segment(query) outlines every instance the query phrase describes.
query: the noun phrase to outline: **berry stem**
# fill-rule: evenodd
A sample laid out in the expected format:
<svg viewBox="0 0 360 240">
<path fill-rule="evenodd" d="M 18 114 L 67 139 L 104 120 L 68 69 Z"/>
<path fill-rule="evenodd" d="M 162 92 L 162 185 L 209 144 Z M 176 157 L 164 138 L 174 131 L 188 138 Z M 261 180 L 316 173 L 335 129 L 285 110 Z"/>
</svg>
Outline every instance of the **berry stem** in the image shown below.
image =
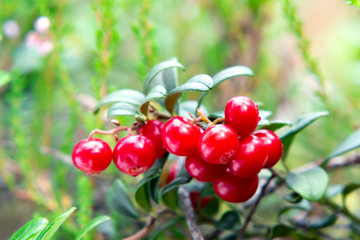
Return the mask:
<svg viewBox="0 0 360 240">
<path fill-rule="evenodd" d="M 225 118 L 218 118 L 214 120 L 213 123 L 214 125 L 221 122 L 225 122 Z"/>
<path fill-rule="evenodd" d="M 197 114 L 201 119 L 203 121 L 209 125 L 207 126 L 211 126 L 214 125 L 213 122 L 210 121 L 205 114 L 206 113 L 202 113 L 199 107 L 197 110 Z"/>
<path fill-rule="evenodd" d="M 113 135 L 114 136 L 116 141 L 118 141 L 118 136 L 116 134 L 117 132 L 122 131 L 127 131 L 129 127 L 121 126 L 118 127 L 107 131 L 98 129 L 93 130 L 89 135 L 88 139 L 91 140 L 93 140 L 95 134 L 109 135 Z"/>
</svg>

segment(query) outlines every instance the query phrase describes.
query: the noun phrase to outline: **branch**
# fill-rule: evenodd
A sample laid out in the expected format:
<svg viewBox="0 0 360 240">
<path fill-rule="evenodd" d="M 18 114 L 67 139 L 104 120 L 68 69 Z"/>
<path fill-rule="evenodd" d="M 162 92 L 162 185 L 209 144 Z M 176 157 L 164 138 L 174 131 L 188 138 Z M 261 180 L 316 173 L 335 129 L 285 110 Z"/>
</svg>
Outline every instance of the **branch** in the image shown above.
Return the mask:
<svg viewBox="0 0 360 240">
<path fill-rule="evenodd" d="M 265 196 L 266 190 L 269 185 L 271 181 L 276 175 L 273 171 L 272 174 L 268 179 L 264 185 L 262 186 L 261 191 L 258 197 L 252 207 L 252 208 L 246 218 L 243 226 L 240 231 L 238 237 L 237 235 L 237 240 L 239 240 L 243 239 L 246 229 L 254 214 L 262 198 Z"/>
<path fill-rule="evenodd" d="M 180 187 L 178 192 L 180 200 L 180 203 L 185 215 L 187 224 L 191 235 L 193 240 L 204 240 L 204 238 L 196 222 L 194 210 L 190 199 L 189 191 L 184 188 L 185 187 Z"/>
<path fill-rule="evenodd" d="M 152 230 L 154 226 L 156 219 L 152 216 L 150 216 L 144 228 L 143 228 L 133 235 L 126 238 L 123 238 L 123 240 L 136 240 L 141 239 L 148 235 Z"/>
</svg>

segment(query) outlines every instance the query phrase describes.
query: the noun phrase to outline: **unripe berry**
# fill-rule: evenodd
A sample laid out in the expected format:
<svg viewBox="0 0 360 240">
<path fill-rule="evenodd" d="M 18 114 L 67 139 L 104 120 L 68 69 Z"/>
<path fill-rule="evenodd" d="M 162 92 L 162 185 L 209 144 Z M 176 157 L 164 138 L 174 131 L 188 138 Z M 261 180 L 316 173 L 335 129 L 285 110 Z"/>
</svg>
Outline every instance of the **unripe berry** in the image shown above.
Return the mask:
<svg viewBox="0 0 360 240">
<path fill-rule="evenodd" d="M 112 151 L 109 145 L 104 141 L 100 139 L 85 139 L 79 142 L 74 148 L 72 154 L 72 159 L 75 166 L 82 171 L 89 175 L 95 174 L 100 172 L 104 170 L 110 165 L 112 157 Z"/>
<path fill-rule="evenodd" d="M 201 155 L 202 159 L 209 163 L 214 164 L 227 164 L 233 157 L 236 153 L 239 146 L 239 142 L 238 137 L 235 131 L 230 127 L 224 124 L 218 124 L 210 127 L 201 134 L 198 145 L 198 151 Z"/>
<path fill-rule="evenodd" d="M 123 172 L 132 176 L 136 176 L 148 170 L 155 162 L 155 150 L 152 141 L 148 138 L 144 136 L 138 135 L 130 135 L 120 140 L 115 147 L 113 153 L 113 159 L 116 166 L 119 170 Z"/>
<path fill-rule="evenodd" d="M 229 164 L 229 168 L 234 175 L 241 178 L 248 178 L 258 174 L 266 163 L 268 154 L 267 153 L 267 148 L 259 138 L 255 136 L 250 135 L 245 137 L 240 138 L 240 143 L 238 152 L 230 162 Z"/>
<path fill-rule="evenodd" d="M 155 151 L 156 156 L 155 154 L 156 159 L 161 157 L 164 156 L 167 151 L 166 150 L 162 142 L 161 134 L 161 130 L 164 124 L 162 121 L 158 120 L 150 120 L 140 129 L 140 133 L 144 136 L 147 137 L 152 140 L 154 145 Z"/>
<path fill-rule="evenodd" d="M 255 193 L 257 189 L 258 185 L 258 176 L 256 175 L 250 178 L 239 178 L 233 175 L 228 171 L 224 175 L 217 179 L 213 181 L 213 187 L 216 194 L 222 199 L 226 201 L 235 203 L 244 202 L 250 199 Z"/>
<path fill-rule="evenodd" d="M 196 148 L 200 134 L 199 127 L 192 123 L 192 120 L 182 117 L 178 116 L 170 119 L 165 123 L 162 129 L 161 135 L 163 143 L 166 149 L 171 153 L 180 156 L 187 156 L 193 154 L 194 151 L 196 151 Z"/>
<path fill-rule="evenodd" d="M 187 157 L 185 163 L 185 167 L 188 173 L 197 180 L 203 182 L 210 182 L 224 174 L 226 170 L 227 166 L 224 164 L 218 165 L 220 164 L 212 164 L 204 161 L 198 153 L 197 153 Z"/>
<path fill-rule="evenodd" d="M 263 141 L 264 145 L 266 145 L 268 149 L 268 159 L 265 165 L 264 164 L 264 168 L 270 168 L 274 166 L 280 159 L 282 155 L 283 151 L 283 146 L 281 141 L 277 135 L 273 132 L 269 130 L 263 129 L 255 131 L 253 135 L 257 136 L 259 139 Z"/>
<path fill-rule="evenodd" d="M 250 134 L 256 129 L 257 125 L 260 120 L 258 107 L 250 98 L 243 96 L 239 96 L 233 98 L 229 100 L 225 107 L 225 122 L 235 130 L 239 136 L 245 136 Z"/>
</svg>

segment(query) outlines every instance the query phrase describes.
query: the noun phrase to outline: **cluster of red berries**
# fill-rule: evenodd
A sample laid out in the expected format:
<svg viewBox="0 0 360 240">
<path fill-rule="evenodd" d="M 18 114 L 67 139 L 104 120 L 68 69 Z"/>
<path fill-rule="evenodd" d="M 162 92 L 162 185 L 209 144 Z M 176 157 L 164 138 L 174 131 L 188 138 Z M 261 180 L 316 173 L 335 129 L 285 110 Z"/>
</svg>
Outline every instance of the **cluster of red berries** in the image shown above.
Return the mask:
<svg viewBox="0 0 360 240">
<path fill-rule="evenodd" d="M 283 152 L 281 140 L 271 130 L 255 130 L 260 120 L 258 106 L 248 97 L 239 96 L 231 99 L 225 107 L 225 124 L 214 124 L 205 119 L 209 127 L 205 130 L 197 124 L 196 120 L 178 116 L 168 120 L 165 124 L 159 120 L 149 120 L 140 129 L 136 135 L 131 135 L 119 140 L 113 151 L 107 143 L 102 140 L 91 138 L 82 140 L 75 147 L 72 155 L 75 166 L 89 175 L 106 170 L 112 159 L 119 170 L 132 176 L 136 176 L 148 170 L 154 163 L 156 159 L 163 156 L 167 151 L 178 156 L 186 156 L 185 168 L 192 177 L 202 182 L 212 182 L 216 194 L 221 198 L 230 202 L 243 202 L 252 197 L 258 186 L 258 174 L 262 168 L 272 168 L 279 160 Z"/>
<path fill-rule="evenodd" d="M 169 152 L 179 156 L 186 156 L 185 167 L 189 174 L 199 181 L 206 182 L 212 182 L 215 191 L 218 196 L 223 199 L 230 202 L 243 202 L 252 197 L 258 186 L 258 174 L 262 168 L 271 168 L 278 162 L 282 154 L 282 143 L 274 132 L 267 130 L 258 130 L 254 132 L 260 120 L 258 106 L 251 100 L 247 97 L 239 96 L 231 99 L 227 104 L 225 108 L 225 124 L 217 124 L 213 125 L 210 123 L 208 128 L 204 131 L 189 119 L 182 117 L 175 117 L 167 121 L 163 127 L 162 132 L 162 138 L 164 146 Z"/>
</svg>

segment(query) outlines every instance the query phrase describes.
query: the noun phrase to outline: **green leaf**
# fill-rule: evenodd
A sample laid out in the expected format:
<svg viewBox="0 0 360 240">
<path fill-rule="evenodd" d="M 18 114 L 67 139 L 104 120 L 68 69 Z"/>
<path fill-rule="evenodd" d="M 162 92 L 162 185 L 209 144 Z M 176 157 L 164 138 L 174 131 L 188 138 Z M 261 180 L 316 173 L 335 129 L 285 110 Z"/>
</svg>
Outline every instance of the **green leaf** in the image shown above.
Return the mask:
<svg viewBox="0 0 360 240">
<path fill-rule="evenodd" d="M 129 89 L 120 89 L 105 96 L 97 105 L 94 110 L 95 113 L 97 113 L 101 106 L 112 103 L 116 103 L 118 102 L 130 104 L 138 106 L 144 101 L 145 95 L 140 92 L 135 90 Z"/>
<path fill-rule="evenodd" d="M 179 98 L 183 92 L 207 92 L 212 89 L 214 85 L 213 80 L 211 77 L 205 74 L 201 74 L 193 77 L 183 84 L 170 91 L 165 99 L 165 106 L 168 111 L 173 115 L 174 115 L 175 111 L 175 107 Z"/>
<path fill-rule="evenodd" d="M 261 118 L 262 119 L 266 119 L 272 115 L 272 112 L 271 111 L 263 110 L 259 110 L 259 115 Z"/>
<path fill-rule="evenodd" d="M 108 216 L 98 216 L 88 223 L 88 224 L 83 230 L 78 233 L 75 239 L 75 240 L 79 240 L 83 238 L 86 234 L 98 225 L 104 222 L 109 220 L 111 218 Z"/>
<path fill-rule="evenodd" d="M 0 70 L 0 87 L 4 86 L 5 85 L 9 82 L 11 81 L 11 75 L 7 72 Z"/>
<path fill-rule="evenodd" d="M 274 132 L 279 129 L 285 127 L 293 126 L 291 125 L 293 124 L 287 121 L 275 120 L 272 121 L 269 121 L 266 123 L 260 126 L 261 129 L 267 129 Z"/>
<path fill-rule="evenodd" d="M 337 184 L 333 185 L 329 185 L 328 189 L 327 190 L 326 196 L 329 198 L 331 198 L 335 197 L 339 194 L 342 193 L 345 187 L 343 184 Z"/>
<path fill-rule="evenodd" d="M 150 101 L 159 99 L 164 98 L 165 98 L 167 93 L 166 89 L 162 86 L 161 85 L 157 85 L 153 88 L 152 88 L 150 92 L 145 98 L 142 102 L 140 108 L 140 112 L 145 115 L 147 116 L 148 112 L 148 109 Z"/>
<path fill-rule="evenodd" d="M 338 218 L 336 213 L 333 213 L 329 215 L 319 219 L 309 224 L 309 228 L 319 229 L 327 227 L 332 225 L 335 224 Z"/>
<path fill-rule="evenodd" d="M 359 148 L 360 146 L 360 129 L 353 133 L 348 137 L 340 143 L 340 145 L 329 155 L 325 158 L 322 164 L 323 167 L 330 159 L 331 159 L 338 156 L 348 152 L 356 148 Z"/>
<path fill-rule="evenodd" d="M 184 218 L 182 217 L 177 217 L 165 222 L 155 230 L 152 234 L 149 239 L 151 240 L 155 240 L 159 234 L 163 232 L 166 229 L 178 222 L 184 220 Z"/>
<path fill-rule="evenodd" d="M 144 93 L 147 93 L 149 88 L 150 84 L 154 78 L 155 77 L 161 72 L 167 69 L 172 68 L 178 68 L 185 69 L 184 66 L 175 59 L 171 59 L 171 60 L 164 61 L 157 64 L 150 70 L 145 79 L 144 86 Z"/>
<path fill-rule="evenodd" d="M 120 179 L 117 179 L 112 185 L 108 191 L 106 195 L 106 200 L 107 204 L 111 210 L 123 215 L 126 216 L 133 218 L 138 218 L 140 217 L 138 212 L 131 200 L 129 196 L 129 194 L 124 185 Z"/>
<path fill-rule="evenodd" d="M 215 223 L 215 227 L 219 229 L 226 230 L 235 230 L 240 228 L 241 224 L 241 220 L 239 216 L 236 211 L 226 211 L 222 216 L 220 220 Z"/>
<path fill-rule="evenodd" d="M 185 168 L 184 168 L 173 181 L 172 181 L 167 185 L 164 188 L 162 192 L 162 195 L 180 186 L 190 182 L 192 179 L 192 178 L 187 172 Z"/>
<path fill-rule="evenodd" d="M 286 174 L 285 179 L 288 187 L 296 192 L 300 195 L 308 200 L 313 201 L 317 201 L 321 199 L 326 192 L 329 182 L 329 178 L 325 170 L 319 167 L 316 167 L 309 169 L 299 173 L 290 173 Z"/>
<path fill-rule="evenodd" d="M 294 204 L 299 203 L 303 199 L 299 194 L 295 192 L 292 192 L 284 196 L 284 200 L 290 203 Z"/>
<path fill-rule="evenodd" d="M 161 198 L 165 205 L 171 209 L 176 210 L 178 207 L 178 192 L 177 194 L 178 188 L 175 188 L 161 195 Z"/>
<path fill-rule="evenodd" d="M 281 138 L 282 143 L 283 141 L 283 146 L 284 148 L 282 158 L 284 162 L 286 158 L 289 150 L 289 149 L 296 134 L 312 123 L 316 120 L 322 117 L 328 116 L 330 114 L 326 111 L 320 111 L 322 112 L 317 112 L 305 114 L 300 117 L 294 125 L 295 126 L 291 127 Z"/>
<path fill-rule="evenodd" d="M 170 68 L 168 69 L 167 69 L 162 72 L 162 76 L 163 84 L 167 92 L 171 92 L 170 91 L 178 86 L 178 69 L 176 68 Z"/>
<path fill-rule="evenodd" d="M 67 211 L 61 215 L 52 222 L 47 225 L 45 229 L 41 232 L 37 238 L 37 240 L 50 240 L 52 239 L 54 234 L 56 233 L 59 228 L 67 219 L 76 209 L 74 206 Z"/>
<path fill-rule="evenodd" d="M 45 218 L 40 217 L 32 220 L 28 222 L 12 235 L 9 239 L 10 240 L 28 240 L 34 237 L 40 233 L 47 225 L 48 224 L 48 220 Z"/>
<path fill-rule="evenodd" d="M 109 109 L 107 117 L 110 119 L 111 117 L 118 116 L 134 116 L 134 117 L 139 114 L 139 113 L 136 108 L 132 105 L 125 103 L 117 103 L 113 105 Z"/>
<path fill-rule="evenodd" d="M 343 189 L 342 194 L 342 200 L 343 206 L 346 210 L 347 208 L 346 203 L 346 199 L 347 195 L 356 190 L 360 188 L 360 183 L 349 183 L 351 184 L 347 184 Z"/>
<path fill-rule="evenodd" d="M 283 224 L 277 224 L 272 228 L 270 236 L 270 239 L 272 239 L 289 235 L 290 233 L 294 231 L 294 229 L 290 227 Z"/>
<path fill-rule="evenodd" d="M 197 115 L 197 111 L 198 103 L 197 101 L 189 100 L 190 101 L 186 101 L 180 102 L 179 107 L 179 115 L 185 117 L 189 118 L 190 117 L 188 113 L 191 113 L 195 118 Z M 208 112 L 206 108 L 202 105 L 200 107 L 201 112 L 206 113 L 204 114 L 208 115 Z"/>
<path fill-rule="evenodd" d="M 150 188 L 152 187 L 156 187 L 157 188 L 159 186 L 151 186 L 151 181 L 155 179 L 160 177 L 161 173 L 161 170 L 166 161 L 168 155 L 165 156 L 157 160 L 152 168 L 151 168 L 145 173 L 143 178 L 139 181 L 135 188 L 135 191 L 134 196 L 136 201 L 140 207 L 144 210 L 148 212 L 151 211 L 152 208 L 150 199 L 151 195 L 151 191 L 155 190 Z"/>
<path fill-rule="evenodd" d="M 231 66 L 233 67 L 226 68 L 222 70 L 213 76 L 214 83 L 214 87 L 221 83 L 222 82 L 228 79 L 239 76 L 252 76 L 254 75 L 253 71 L 249 68 L 244 66 Z M 202 94 L 198 103 L 199 106 L 202 102 L 207 93 L 202 93 Z"/>
</svg>

